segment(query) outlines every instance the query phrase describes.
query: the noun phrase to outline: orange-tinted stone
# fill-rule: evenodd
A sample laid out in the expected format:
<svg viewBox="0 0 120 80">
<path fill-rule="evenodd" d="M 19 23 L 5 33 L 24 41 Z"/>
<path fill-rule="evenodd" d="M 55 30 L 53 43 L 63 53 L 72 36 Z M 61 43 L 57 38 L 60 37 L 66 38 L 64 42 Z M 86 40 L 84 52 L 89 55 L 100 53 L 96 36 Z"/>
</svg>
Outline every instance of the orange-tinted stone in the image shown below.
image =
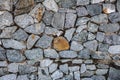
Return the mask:
<svg viewBox="0 0 120 80">
<path fill-rule="evenodd" d="M 43 8 L 39 8 L 37 11 L 36 18 L 38 21 L 41 21 L 43 13 Z"/>
<path fill-rule="evenodd" d="M 60 51 L 69 49 L 69 44 L 67 40 L 63 37 L 56 37 L 53 42 L 53 46 L 56 50 Z"/>
</svg>

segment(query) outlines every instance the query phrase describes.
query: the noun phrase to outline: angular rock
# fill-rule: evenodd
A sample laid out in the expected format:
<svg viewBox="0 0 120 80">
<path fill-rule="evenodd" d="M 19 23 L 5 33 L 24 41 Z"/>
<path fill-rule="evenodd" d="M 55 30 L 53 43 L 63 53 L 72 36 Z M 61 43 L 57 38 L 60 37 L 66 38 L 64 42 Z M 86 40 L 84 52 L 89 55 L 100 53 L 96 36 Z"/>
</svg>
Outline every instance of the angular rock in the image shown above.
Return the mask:
<svg viewBox="0 0 120 80">
<path fill-rule="evenodd" d="M 51 11 L 45 11 L 45 12 L 42 19 L 46 25 L 50 25 L 51 24 L 54 13 Z"/>
<path fill-rule="evenodd" d="M 75 51 L 79 51 L 83 49 L 83 48 L 82 44 L 78 43 L 80 42 L 72 41 L 70 49 Z"/>
<path fill-rule="evenodd" d="M 45 28 L 45 24 L 42 22 L 40 23 L 34 24 L 29 26 L 24 29 L 26 32 L 34 34 L 39 34 L 43 33 Z"/>
<path fill-rule="evenodd" d="M 52 44 L 53 37 L 49 36 L 45 34 L 37 41 L 37 42 L 35 46 L 37 47 L 46 48 L 51 47 L 51 42 Z"/>
<path fill-rule="evenodd" d="M 58 79 L 62 77 L 63 77 L 63 73 L 59 70 L 57 70 L 50 76 L 54 79 L 52 80 Z"/>
<path fill-rule="evenodd" d="M 6 54 L 8 59 L 8 61 L 13 62 L 21 62 L 25 60 L 25 58 L 22 54 L 20 50 L 7 50 Z"/>
<path fill-rule="evenodd" d="M 20 79 L 25 80 L 29 80 L 28 76 L 26 75 L 19 75 L 17 78 L 17 80 L 22 80 Z"/>
<path fill-rule="evenodd" d="M 86 25 L 89 20 L 91 19 L 87 17 L 80 17 L 82 18 L 78 18 L 76 24 L 76 26 L 79 26 Z"/>
<path fill-rule="evenodd" d="M 68 64 L 62 64 L 64 65 L 60 65 L 59 68 L 63 73 L 68 74 Z"/>
<path fill-rule="evenodd" d="M 53 60 L 47 59 L 45 59 L 41 61 L 40 66 L 43 67 L 47 67 L 53 63 Z"/>
<path fill-rule="evenodd" d="M 109 44 L 101 43 L 99 43 L 98 47 L 98 51 L 107 52 L 109 48 Z"/>
<path fill-rule="evenodd" d="M 91 41 L 88 41 L 83 44 L 85 47 L 91 50 L 96 51 L 98 44 L 99 43 L 95 40 Z"/>
<path fill-rule="evenodd" d="M 26 45 L 22 42 L 16 41 L 18 40 L 10 39 L 2 39 L 3 46 L 6 48 L 21 49 L 25 49 L 26 47 Z"/>
<path fill-rule="evenodd" d="M 0 80 L 16 80 L 17 76 L 16 74 L 7 74 L 7 75 L 0 77 Z"/>
<path fill-rule="evenodd" d="M 69 49 L 69 44 L 67 40 L 63 37 L 56 37 L 55 39 L 54 37 L 53 44 L 54 49 L 55 49 L 59 51 L 65 50 Z"/>
<path fill-rule="evenodd" d="M 79 58 L 88 59 L 90 58 L 90 50 L 86 49 L 84 49 L 80 51 L 78 55 Z"/>
<path fill-rule="evenodd" d="M 65 24 L 65 28 L 69 28 L 74 27 L 77 16 L 76 14 L 71 13 L 67 13 L 66 15 Z"/>
<path fill-rule="evenodd" d="M 95 75 L 90 78 L 93 80 L 106 80 L 104 76 L 99 76 Z"/>
<path fill-rule="evenodd" d="M 99 32 L 97 32 L 96 38 L 99 42 L 103 42 L 103 41 L 105 37 L 105 33 Z"/>
<path fill-rule="evenodd" d="M 80 69 L 80 67 L 78 66 L 69 66 L 69 71 L 72 72 L 79 71 Z"/>
<path fill-rule="evenodd" d="M 81 64 L 80 72 L 82 73 L 86 72 L 87 68 L 86 70 L 86 65 L 85 64 Z"/>
<path fill-rule="evenodd" d="M 108 23 L 108 16 L 105 14 L 101 14 L 99 15 L 93 16 L 91 19 L 91 21 L 98 24 L 107 23 Z"/>
<path fill-rule="evenodd" d="M 14 1 L 15 3 L 14 2 L 15 6 L 14 15 L 18 15 L 22 14 L 27 13 L 33 8 L 34 4 L 34 0 L 21 0 L 23 1 L 19 0 Z"/>
<path fill-rule="evenodd" d="M 0 33 L 0 38 L 11 38 L 13 33 L 16 31 L 17 27 L 15 26 L 11 26 L 13 27 L 7 27 L 3 29 L 1 35 Z"/>
<path fill-rule="evenodd" d="M 20 65 L 16 63 L 12 63 L 8 65 L 8 71 L 13 73 L 17 73 L 18 71 L 18 65 Z"/>
<path fill-rule="evenodd" d="M 8 74 L 9 73 L 7 68 L 0 68 L 0 76 L 3 76 Z M 0 77 L 0 79 L 1 79 L 1 78 Z"/>
<path fill-rule="evenodd" d="M 56 58 L 54 59 L 59 58 L 59 56 L 57 52 L 53 49 L 48 49 L 50 48 L 44 50 L 44 56 L 50 58 Z"/>
<path fill-rule="evenodd" d="M 36 48 L 34 48 L 30 50 L 26 50 L 25 53 L 24 53 L 28 60 L 29 59 L 43 59 L 43 53 L 42 49 Z"/>
<path fill-rule="evenodd" d="M 75 71 L 74 74 L 74 79 L 79 80 L 80 80 L 80 71 Z"/>
<path fill-rule="evenodd" d="M 42 20 L 42 16 L 43 16 L 45 10 L 44 6 L 40 3 L 38 4 L 30 11 L 29 15 L 33 17 L 35 22 L 40 22 Z"/>
<path fill-rule="evenodd" d="M 89 22 L 88 25 L 88 31 L 93 32 L 97 32 L 98 31 L 98 27 L 100 27 L 96 24 Z"/>
<path fill-rule="evenodd" d="M 52 20 L 52 23 L 51 23 L 54 28 L 59 29 L 63 29 L 64 27 L 65 15 L 65 13 L 55 13 Z"/>
<path fill-rule="evenodd" d="M 70 50 L 66 51 L 63 51 L 59 52 L 60 57 L 65 58 L 73 58 L 77 57 L 77 53 L 75 51 L 71 51 Z"/>
<path fill-rule="evenodd" d="M 33 47 L 36 42 L 40 37 L 36 35 L 32 34 L 28 37 L 27 42 L 27 48 L 30 49 Z"/>
<path fill-rule="evenodd" d="M 13 17 L 11 13 L 7 11 L 4 11 L 0 12 L 0 29 L 2 29 L 6 26 L 9 26 L 13 24 Z"/>
<path fill-rule="evenodd" d="M 120 22 L 120 12 L 117 12 L 109 14 L 109 20 L 113 23 Z"/>
<path fill-rule="evenodd" d="M 49 72 L 52 73 L 56 70 L 57 70 L 58 64 L 54 63 L 50 65 L 49 68 Z"/>
<path fill-rule="evenodd" d="M 82 64 L 83 60 L 81 59 L 75 59 L 71 61 L 73 62 L 71 63 L 76 64 Z"/>
<path fill-rule="evenodd" d="M 59 11 L 58 10 L 58 6 L 54 0 L 45 0 L 43 3 L 43 5 L 47 8 L 45 9 L 51 10 L 55 12 Z"/>
<path fill-rule="evenodd" d="M 92 33 L 90 32 L 88 35 L 88 40 L 93 40 L 97 37 Z"/>
<path fill-rule="evenodd" d="M 0 67 L 7 67 L 8 65 L 9 64 L 5 61 L 0 61 Z"/>
<path fill-rule="evenodd" d="M 18 29 L 12 36 L 12 38 L 20 41 L 24 41 L 28 38 L 28 34 L 23 30 L 22 29 Z"/>
<path fill-rule="evenodd" d="M 115 23 L 111 24 L 111 23 L 107 24 L 100 24 L 102 25 L 98 28 L 102 31 L 107 32 L 112 32 L 110 33 L 118 31 L 120 28 L 119 24 Z"/>
<path fill-rule="evenodd" d="M 45 33 L 49 35 L 52 35 L 57 36 L 55 35 L 60 36 L 63 32 L 54 28 L 50 27 L 46 27 L 45 29 Z"/>
<path fill-rule="evenodd" d="M 92 16 L 96 15 L 101 14 L 102 10 L 102 6 L 99 4 L 93 4 L 91 5 L 87 5 L 86 7 L 88 12 L 90 16 Z"/>
<path fill-rule="evenodd" d="M 10 0 L 0 0 L 0 9 L 1 11 L 4 10 L 12 11 L 12 1 Z"/>
<path fill-rule="evenodd" d="M 6 60 L 6 50 L 1 47 L 0 48 L 0 59 L 1 61 Z"/>
<path fill-rule="evenodd" d="M 107 74 L 108 70 L 109 69 L 97 69 L 96 72 L 97 75 L 103 75 Z"/>
<path fill-rule="evenodd" d="M 82 72 L 81 77 L 89 77 L 94 75 L 94 71 L 87 71 L 83 73 Z"/>
<path fill-rule="evenodd" d="M 96 66 L 94 65 L 86 65 L 86 69 L 89 70 L 96 70 Z"/>
<path fill-rule="evenodd" d="M 82 26 L 78 26 L 76 30 L 76 33 L 79 33 L 83 30 L 87 28 L 87 25 L 80 25 Z"/>
<path fill-rule="evenodd" d="M 88 15 L 88 12 L 85 7 L 80 7 L 76 8 L 76 9 L 78 17 L 84 16 Z"/>
<path fill-rule="evenodd" d="M 34 23 L 34 21 L 32 17 L 30 15 L 26 14 L 24 14 L 16 16 L 14 20 L 17 25 L 22 28 L 24 28 Z"/>
<path fill-rule="evenodd" d="M 120 54 L 120 48 L 119 50 L 120 46 L 120 45 L 113 45 L 109 47 L 108 52 L 112 54 Z"/>
<path fill-rule="evenodd" d="M 90 0 L 77 0 L 77 5 L 85 5 L 89 4 Z"/>
<path fill-rule="evenodd" d="M 66 31 L 64 36 L 68 39 L 66 40 L 71 41 L 71 39 L 75 31 L 75 28 L 72 28 L 67 30 Z"/>
<path fill-rule="evenodd" d="M 107 14 L 112 13 L 116 11 L 115 9 L 115 5 L 111 4 L 103 4 L 103 12 Z"/>
</svg>

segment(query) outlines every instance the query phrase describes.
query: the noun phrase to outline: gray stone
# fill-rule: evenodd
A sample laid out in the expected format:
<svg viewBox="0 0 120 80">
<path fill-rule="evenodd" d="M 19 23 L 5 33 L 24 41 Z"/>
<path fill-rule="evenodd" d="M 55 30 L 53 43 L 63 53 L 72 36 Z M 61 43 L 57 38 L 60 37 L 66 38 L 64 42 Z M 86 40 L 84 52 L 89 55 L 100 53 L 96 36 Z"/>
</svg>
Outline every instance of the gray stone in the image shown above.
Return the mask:
<svg viewBox="0 0 120 80">
<path fill-rule="evenodd" d="M 86 69 L 89 70 L 96 70 L 96 66 L 94 65 L 86 65 Z"/>
<path fill-rule="evenodd" d="M 97 32 L 98 31 L 98 27 L 100 27 L 96 24 L 89 22 L 88 25 L 88 31 L 93 32 Z"/>
<path fill-rule="evenodd" d="M 10 26 L 12 27 L 7 27 L 3 29 L 0 35 L 0 38 L 11 38 L 13 33 L 16 31 L 17 27 L 15 26 Z"/>
<path fill-rule="evenodd" d="M 13 18 L 12 14 L 6 11 L 2 11 L 0 14 L 0 29 L 2 29 L 6 26 L 9 26 L 13 24 Z M 2 1 L 3 1 L 4 0 L 2 0 Z"/>
<path fill-rule="evenodd" d="M 24 14 L 16 16 L 14 20 L 17 25 L 22 28 L 24 28 L 34 23 L 34 21 L 32 17 L 30 15 L 26 14 Z"/>
<path fill-rule="evenodd" d="M 120 45 L 113 45 L 109 47 L 108 52 L 112 54 L 119 54 L 120 52 Z"/>
<path fill-rule="evenodd" d="M 28 76 L 30 80 L 37 80 L 38 78 L 36 74 L 30 74 L 32 75 Z"/>
<path fill-rule="evenodd" d="M 101 43 L 99 43 L 98 47 L 98 51 L 107 52 L 109 48 L 109 44 Z"/>
<path fill-rule="evenodd" d="M 92 80 L 94 79 L 88 78 L 83 78 L 80 80 Z"/>
<path fill-rule="evenodd" d="M 92 79 L 93 80 L 106 80 L 104 76 L 97 76 L 95 75 L 91 77 Z"/>
<path fill-rule="evenodd" d="M 3 76 L 8 74 L 9 73 L 7 68 L 0 68 L 0 76 Z M 0 80 L 1 80 L 1 79 L 0 78 Z"/>
<path fill-rule="evenodd" d="M 72 13 L 68 13 L 66 14 L 65 23 L 65 28 L 69 28 L 74 27 L 77 16 L 77 15 Z"/>
<path fill-rule="evenodd" d="M 50 25 L 52 20 L 53 16 L 54 13 L 51 11 L 45 11 L 43 18 L 43 20 L 46 25 Z"/>
<path fill-rule="evenodd" d="M 0 0 L 0 9 L 1 11 L 4 10 L 12 11 L 12 1 L 10 0 Z"/>
<path fill-rule="evenodd" d="M 49 68 L 49 73 L 53 73 L 56 69 L 57 71 L 58 64 L 54 63 L 50 65 Z"/>
<path fill-rule="evenodd" d="M 40 23 L 34 24 L 29 26 L 24 29 L 26 32 L 35 34 L 39 34 L 43 33 L 45 28 L 45 24 L 42 22 Z"/>
<path fill-rule="evenodd" d="M 12 35 L 13 39 L 15 39 L 20 41 L 24 41 L 28 38 L 28 34 L 24 31 L 25 30 L 19 29 Z"/>
<path fill-rule="evenodd" d="M 90 50 L 86 49 L 84 49 L 80 51 L 78 55 L 79 58 L 88 59 L 90 58 Z"/>
<path fill-rule="evenodd" d="M 26 47 L 25 43 L 17 41 L 18 40 L 10 39 L 2 39 L 3 46 L 6 48 L 21 49 L 25 49 Z"/>
<path fill-rule="evenodd" d="M 109 68 L 109 65 L 105 64 L 100 64 L 96 65 L 96 67 L 101 69 L 105 69 Z"/>
<path fill-rule="evenodd" d="M 107 24 L 101 24 L 99 28 L 101 31 L 108 32 L 115 32 L 119 30 L 120 28 L 119 24 L 115 23 L 111 24 L 111 23 Z"/>
<path fill-rule="evenodd" d="M 91 21 L 98 24 L 107 23 L 108 23 L 108 16 L 105 14 L 101 14 L 99 15 L 93 16 L 91 19 Z"/>
<path fill-rule="evenodd" d="M 68 74 L 68 64 L 62 64 L 64 65 L 60 65 L 59 68 L 63 73 Z"/>
<path fill-rule="evenodd" d="M 96 37 L 93 33 L 89 32 L 88 36 L 88 40 L 94 40 Z"/>
<path fill-rule="evenodd" d="M 28 65 L 20 65 L 19 64 L 18 69 L 19 74 L 29 74 L 33 72 L 37 71 L 37 67 L 35 67 Z"/>
<path fill-rule="evenodd" d="M 87 64 L 92 64 L 93 62 L 93 60 L 89 59 L 91 60 L 85 60 L 84 63 Z"/>
<path fill-rule="evenodd" d="M 32 34 L 28 37 L 27 42 L 27 49 L 31 49 L 35 44 L 40 37 L 36 35 Z"/>
<path fill-rule="evenodd" d="M 77 53 L 74 51 L 68 50 L 66 51 L 60 51 L 59 53 L 60 57 L 65 58 L 73 58 L 77 57 Z"/>
<path fill-rule="evenodd" d="M 10 63 L 8 66 L 8 71 L 13 73 L 17 73 L 18 71 L 18 65 L 20 64 L 14 63 Z"/>
<path fill-rule="evenodd" d="M 80 71 L 75 71 L 74 74 L 74 79 L 76 80 L 80 80 Z"/>
<path fill-rule="evenodd" d="M 43 5 L 47 8 L 45 9 L 51 10 L 55 12 L 59 11 L 58 10 L 58 6 L 57 3 L 53 0 L 45 0 L 43 3 Z"/>
<path fill-rule="evenodd" d="M 8 61 L 13 62 L 21 62 L 25 60 L 25 58 L 22 54 L 20 50 L 7 50 L 6 54 L 8 59 Z"/>
<path fill-rule="evenodd" d="M 53 63 L 53 60 L 47 59 L 43 59 L 42 61 L 41 59 L 40 66 L 43 67 L 47 67 Z"/>
<path fill-rule="evenodd" d="M 103 75 L 107 74 L 108 70 L 109 69 L 97 69 L 96 72 L 97 75 Z"/>
<path fill-rule="evenodd" d="M 60 0 L 60 6 L 63 8 L 71 8 L 75 6 L 76 4 L 76 0 Z"/>
<path fill-rule="evenodd" d="M 93 4 L 103 2 L 105 0 L 91 0 L 92 5 Z"/>
<path fill-rule="evenodd" d="M 105 37 L 105 33 L 101 32 L 97 32 L 96 38 L 99 42 L 103 42 L 103 41 Z"/>
<path fill-rule="evenodd" d="M 83 60 L 81 59 L 76 59 L 72 60 L 72 63 L 75 64 L 82 64 L 83 62 Z"/>
<path fill-rule="evenodd" d="M 99 4 L 93 4 L 91 5 L 87 5 L 86 7 L 88 12 L 90 16 L 92 16 L 96 15 L 101 14 L 102 10 L 102 6 Z"/>
<path fill-rule="evenodd" d="M 77 33 L 79 33 L 83 30 L 87 28 L 87 25 L 81 25 L 77 27 L 76 32 Z"/>
<path fill-rule="evenodd" d="M 48 58 L 55 58 L 55 59 L 59 58 L 59 56 L 57 52 L 53 49 L 48 49 L 50 48 L 44 50 L 44 56 Z"/>
<path fill-rule="evenodd" d="M 17 76 L 16 74 L 10 74 L 0 77 L 0 80 L 16 80 Z"/>
<path fill-rule="evenodd" d="M 34 48 L 30 50 L 26 50 L 25 53 L 24 53 L 28 60 L 29 59 L 43 59 L 43 53 L 42 49 L 38 48 Z"/>
<path fill-rule="evenodd" d="M 81 43 L 74 41 L 72 41 L 70 49 L 75 51 L 79 51 L 83 49 L 83 47 Z"/>
<path fill-rule="evenodd" d="M 84 25 L 88 23 L 87 22 L 91 19 L 87 17 L 80 17 L 82 18 L 78 18 L 76 24 L 76 26 Z"/>
<path fill-rule="evenodd" d="M 1 46 L 0 49 L 0 60 L 3 61 L 1 60 L 6 60 L 6 53 L 5 48 L 4 50 Z"/>
<path fill-rule="evenodd" d="M 65 15 L 65 13 L 55 13 L 52 20 L 52 23 L 51 23 L 54 28 L 59 29 L 63 29 L 64 27 Z"/>
<path fill-rule="evenodd" d="M 75 31 L 75 28 L 71 28 L 71 29 L 66 30 L 65 35 L 64 36 L 68 39 L 66 40 L 71 41 L 71 37 L 72 38 Z"/>
<path fill-rule="evenodd" d="M 120 13 L 120 0 L 115 0 L 117 1 L 116 6 L 117 4 L 117 9 Z"/>
<path fill-rule="evenodd" d="M 112 67 L 110 67 L 109 73 L 108 80 L 119 80 L 120 78 L 120 73 L 119 75 L 120 70 L 116 69 Z"/>
<path fill-rule="evenodd" d="M 54 79 L 52 80 L 58 79 L 62 77 L 63 77 L 63 73 L 59 70 L 57 70 L 50 76 Z"/>
<path fill-rule="evenodd" d="M 103 9 L 104 13 L 108 13 L 106 14 L 112 13 L 116 11 L 115 6 L 116 5 L 110 4 L 103 4 Z"/>
<path fill-rule="evenodd" d="M 90 77 L 94 75 L 94 71 L 87 71 L 83 73 L 82 72 L 81 77 Z"/>
<path fill-rule="evenodd" d="M 69 71 L 72 72 L 79 71 L 80 69 L 80 67 L 78 66 L 69 66 Z"/>
<path fill-rule="evenodd" d="M 87 39 L 88 34 L 86 30 L 85 30 L 81 31 L 81 32 L 74 35 L 72 39 L 72 40 L 80 42 L 84 42 L 88 40 Z"/>
<path fill-rule="evenodd" d="M 114 61 L 115 60 L 120 60 L 120 56 L 118 55 L 116 55 L 112 57 Z"/>
<path fill-rule="evenodd" d="M 91 41 L 88 41 L 83 44 L 86 48 L 91 50 L 96 51 L 96 50 L 98 46 L 98 42 L 95 40 Z"/>
<path fill-rule="evenodd" d="M 109 20 L 113 23 L 120 22 L 120 12 L 117 12 L 109 14 Z"/>
<path fill-rule="evenodd" d="M 90 0 L 77 0 L 77 5 L 86 5 L 90 3 Z"/>
<path fill-rule="evenodd" d="M 63 32 L 59 30 L 58 30 L 55 28 L 50 27 L 46 27 L 45 29 L 45 33 L 49 35 L 58 36 L 60 36 Z"/>
<path fill-rule="evenodd" d="M 29 13 L 29 15 L 33 17 L 34 21 L 34 22 L 38 23 L 39 21 L 40 23 L 45 10 L 44 6 L 40 3 L 36 5 Z"/>
<path fill-rule="evenodd" d="M 8 65 L 9 64 L 5 61 L 0 61 L 0 67 L 7 67 Z"/>
<path fill-rule="evenodd" d="M 48 37 L 45 33 L 38 41 L 35 46 L 37 47 L 46 48 L 51 47 L 51 42 L 52 44 L 53 37 L 49 36 Z"/>
<path fill-rule="evenodd" d="M 87 68 L 86 70 L 86 65 L 85 64 L 81 64 L 80 72 L 82 73 L 86 72 Z"/>
<path fill-rule="evenodd" d="M 19 75 L 16 80 L 29 80 L 27 76 L 28 75 Z"/>
<path fill-rule="evenodd" d="M 111 60 L 109 53 L 105 52 L 101 52 L 97 51 L 99 52 L 91 52 L 91 57 L 94 59 L 102 59 L 107 60 Z"/>
<path fill-rule="evenodd" d="M 84 16 L 88 15 L 88 13 L 85 7 L 80 7 L 76 8 L 76 9 L 78 17 Z"/>
<path fill-rule="evenodd" d="M 59 8 L 59 11 L 57 12 L 62 13 L 76 13 L 76 10 L 75 9 L 65 8 Z M 61 0 L 61 1 L 62 1 L 63 0 Z"/>
</svg>

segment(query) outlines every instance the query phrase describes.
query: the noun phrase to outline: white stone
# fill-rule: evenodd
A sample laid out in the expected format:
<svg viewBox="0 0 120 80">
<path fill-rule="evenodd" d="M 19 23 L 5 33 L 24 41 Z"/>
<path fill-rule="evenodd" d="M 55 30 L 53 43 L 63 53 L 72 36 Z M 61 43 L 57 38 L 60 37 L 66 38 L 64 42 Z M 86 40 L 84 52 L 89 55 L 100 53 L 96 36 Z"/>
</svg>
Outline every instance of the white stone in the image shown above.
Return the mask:
<svg viewBox="0 0 120 80">
<path fill-rule="evenodd" d="M 69 68 L 70 72 L 72 72 L 79 71 L 80 67 L 78 66 L 70 66 Z"/>
<path fill-rule="evenodd" d="M 54 79 L 52 80 L 56 80 L 62 77 L 63 77 L 63 73 L 59 70 L 57 70 L 50 76 Z"/>
<path fill-rule="evenodd" d="M 68 74 L 68 64 L 62 64 L 64 65 L 60 65 L 59 68 L 63 73 Z"/>
<path fill-rule="evenodd" d="M 93 3 L 99 3 L 104 1 L 106 0 L 91 0 L 91 3 L 95 4 Z"/>
<path fill-rule="evenodd" d="M 115 5 L 111 4 L 103 4 L 103 9 L 104 13 L 109 13 L 107 14 L 115 12 Z"/>
<path fill-rule="evenodd" d="M 97 69 L 96 72 L 97 75 L 103 75 L 107 74 L 108 70 L 109 69 Z"/>
<path fill-rule="evenodd" d="M 16 63 L 12 63 L 8 65 L 8 71 L 11 72 L 15 73 L 18 72 L 18 65 L 20 65 Z"/>
<path fill-rule="evenodd" d="M 80 72 L 82 73 L 86 72 L 87 68 L 86 70 L 86 66 L 87 65 L 83 64 L 81 66 Z"/>
<path fill-rule="evenodd" d="M 78 28 L 76 29 L 76 33 L 80 33 L 83 29 L 87 28 L 87 25 L 82 25 L 78 26 Z"/>
<path fill-rule="evenodd" d="M 94 65 L 86 65 L 86 69 L 89 70 L 95 70 L 96 68 L 96 66 Z"/>
<path fill-rule="evenodd" d="M 83 49 L 83 47 L 81 43 L 74 41 L 72 41 L 70 49 L 75 51 L 79 51 Z"/>
<path fill-rule="evenodd" d="M 54 63 L 50 65 L 49 68 L 49 72 L 51 73 L 55 71 L 57 69 L 58 65 L 59 64 Z"/>
<path fill-rule="evenodd" d="M 114 54 L 120 54 L 120 45 L 112 45 L 114 46 L 110 46 L 108 50 L 109 53 Z"/>
<path fill-rule="evenodd" d="M 73 62 L 71 63 L 76 64 L 82 64 L 83 60 L 81 59 L 75 59 L 71 61 Z"/>
<path fill-rule="evenodd" d="M 80 80 L 80 71 L 76 71 L 75 73 L 74 71 L 74 76 L 75 80 Z"/>
<path fill-rule="evenodd" d="M 6 61 L 0 61 L 0 67 L 6 67 L 8 64 Z"/>
<path fill-rule="evenodd" d="M 47 8 L 45 9 L 51 10 L 55 12 L 59 11 L 58 10 L 58 6 L 54 0 L 45 0 L 43 3 L 43 5 Z"/>
<path fill-rule="evenodd" d="M 27 75 L 19 75 L 17 78 L 17 80 L 29 80 Z"/>
<path fill-rule="evenodd" d="M 47 67 L 51 64 L 52 64 L 53 61 L 49 59 L 45 59 L 41 61 L 40 64 L 41 67 Z"/>
</svg>

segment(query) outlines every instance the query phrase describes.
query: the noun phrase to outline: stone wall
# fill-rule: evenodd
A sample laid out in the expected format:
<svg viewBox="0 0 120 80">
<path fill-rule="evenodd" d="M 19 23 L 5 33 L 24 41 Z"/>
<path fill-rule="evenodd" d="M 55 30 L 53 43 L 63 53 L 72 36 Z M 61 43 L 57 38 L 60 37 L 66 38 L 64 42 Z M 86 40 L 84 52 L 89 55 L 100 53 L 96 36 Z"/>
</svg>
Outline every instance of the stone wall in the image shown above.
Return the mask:
<svg viewBox="0 0 120 80">
<path fill-rule="evenodd" d="M 0 0 L 0 80 L 120 80 L 120 0 Z"/>
</svg>

